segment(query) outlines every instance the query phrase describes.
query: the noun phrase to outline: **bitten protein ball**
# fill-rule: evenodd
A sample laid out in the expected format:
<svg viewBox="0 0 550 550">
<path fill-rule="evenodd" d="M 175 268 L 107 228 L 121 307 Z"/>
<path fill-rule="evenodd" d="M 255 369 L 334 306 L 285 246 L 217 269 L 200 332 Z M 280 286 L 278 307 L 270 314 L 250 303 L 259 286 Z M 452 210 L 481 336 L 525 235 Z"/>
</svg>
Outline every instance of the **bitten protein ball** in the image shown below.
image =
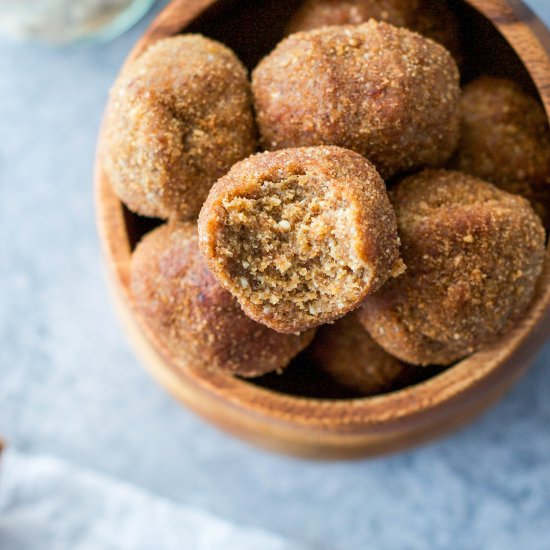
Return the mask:
<svg viewBox="0 0 550 550">
<path fill-rule="evenodd" d="M 155 333 L 175 354 L 199 367 L 221 370 L 246 377 L 253 377 L 284 368 L 294 356 L 307 346 L 313 337 L 314 330 L 298 335 L 283 335 L 269 329 L 245 316 L 235 299 L 219 285 L 208 269 L 198 249 L 198 239 L 195 225 L 190 223 L 171 223 L 156 229 L 144 237 L 133 254 L 131 266 L 131 286 L 135 304 L 145 320 Z"/>
<path fill-rule="evenodd" d="M 438 42 L 447 48 L 456 60 L 461 58 L 460 35 L 459 26 L 455 17 L 444 0 L 305 0 L 290 20 L 288 27 L 288 33 L 311 30 L 328 25 L 357 25 L 373 19 L 391 24 L 397 27 L 404 27 L 419 33 Z"/>
<path fill-rule="evenodd" d="M 309 145 L 339 145 L 366 156 L 376 167 L 384 179 L 400 172 L 426 166 L 439 166 L 445 163 L 454 151 L 459 135 L 459 76 L 456 64 L 449 53 L 442 46 L 408 30 L 371 20 L 359 26 L 335 26 L 294 34 L 282 41 L 273 52 L 263 59 L 253 73 L 253 91 L 258 123 L 263 144 L 268 150 Z"/>
<path fill-rule="evenodd" d="M 318 365 L 336 381 L 342 385 L 359 392 L 364 395 L 373 395 L 398 389 L 414 382 L 416 378 L 420 379 L 420 367 L 407 365 L 390 355 L 373 340 L 358 320 L 355 311 L 332 324 L 320 327 L 314 340 L 307 353 L 313 360 Z"/>
<path fill-rule="evenodd" d="M 515 83 L 509 80 L 490 77 L 481 77 L 465 86 L 461 101 L 461 136 L 453 166 L 460 170 L 487 180 L 503 188 L 516 185 L 519 181 L 535 185 L 550 185 L 550 132 L 545 113 L 541 105 L 532 97 L 528 95 Z"/>
<path fill-rule="evenodd" d="M 256 142 L 247 71 L 231 50 L 219 43 L 198 35 L 183 35 L 162 40 L 154 44 L 125 69 L 113 87 L 104 127 L 104 143 L 101 154 L 103 169 L 117 195 L 133 211 L 141 215 L 164 218 L 195 219 L 212 184 L 236 162 L 256 151 Z"/>
<path fill-rule="evenodd" d="M 311 147 L 258 154 L 238 163 L 214 185 L 199 215 L 200 248 L 215 276 L 238 300 L 247 315 L 273 329 L 282 332 L 298 332 L 336 319 L 358 306 L 365 296 L 375 291 L 389 278 L 402 270 L 395 217 L 382 180 L 371 163 L 356 153 L 336 147 Z"/>
<path fill-rule="evenodd" d="M 481 348 L 511 328 L 518 322 L 533 298 L 536 282 L 542 270 L 545 251 L 545 233 L 539 218 L 525 199 L 505 192 L 486 182 L 460 172 L 428 170 L 401 181 L 392 192 L 391 198 L 396 211 L 402 244 L 402 256 L 408 268 L 404 275 L 387 283 L 378 293 L 367 298 L 358 314 L 361 321 L 376 342 L 393 355 L 409 363 L 420 365 L 448 365 Z"/>
</svg>

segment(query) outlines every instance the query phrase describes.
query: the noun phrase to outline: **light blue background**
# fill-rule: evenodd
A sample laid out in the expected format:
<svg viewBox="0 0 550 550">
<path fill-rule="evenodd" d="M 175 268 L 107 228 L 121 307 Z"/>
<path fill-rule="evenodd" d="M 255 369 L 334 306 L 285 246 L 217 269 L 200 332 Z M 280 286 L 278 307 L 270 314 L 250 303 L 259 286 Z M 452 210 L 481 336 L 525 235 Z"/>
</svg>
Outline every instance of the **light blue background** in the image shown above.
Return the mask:
<svg viewBox="0 0 550 550">
<path fill-rule="evenodd" d="M 106 94 L 125 56 L 148 22 L 144 20 L 139 26 L 109 45 L 61 50 L 17 45 L 0 40 L 0 309 L 0 433 L 20 451 L 52 455 L 118 477 L 179 502 L 202 508 L 239 523 L 268 529 L 317 548 L 358 549 L 550 549 L 550 344 L 545 348 L 528 374 L 501 403 L 474 424 L 449 438 L 406 454 L 377 460 L 348 463 L 312 463 L 263 453 L 223 434 L 179 406 L 147 376 L 128 347 L 106 293 L 95 227 L 91 178 L 95 139 Z M 550 25 L 550 1 L 530 0 Z"/>
</svg>

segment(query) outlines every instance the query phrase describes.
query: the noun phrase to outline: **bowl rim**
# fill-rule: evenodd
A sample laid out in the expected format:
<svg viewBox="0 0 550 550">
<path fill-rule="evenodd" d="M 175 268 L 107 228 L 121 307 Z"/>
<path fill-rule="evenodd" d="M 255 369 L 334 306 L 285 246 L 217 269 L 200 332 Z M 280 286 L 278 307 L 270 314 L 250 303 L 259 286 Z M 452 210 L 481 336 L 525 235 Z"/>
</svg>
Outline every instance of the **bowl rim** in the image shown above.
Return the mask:
<svg viewBox="0 0 550 550">
<path fill-rule="evenodd" d="M 142 354 L 147 354 L 146 365 L 154 376 L 177 397 L 205 416 L 209 415 L 196 400 L 206 398 L 236 410 L 278 423 L 310 430 L 356 433 L 367 431 L 372 433 L 422 422 L 425 415 L 438 411 L 451 416 L 459 411 L 465 400 L 475 401 L 502 392 L 521 376 L 527 365 L 550 332 L 550 244 L 546 252 L 544 268 L 538 283 L 533 302 L 518 325 L 491 345 L 425 381 L 387 394 L 351 399 L 323 399 L 294 396 L 259 387 L 225 373 L 195 368 L 175 358 L 149 328 L 136 309 L 129 288 L 130 245 L 125 227 L 123 208 L 104 175 L 96 152 L 94 177 L 97 223 L 108 278 L 120 313 L 125 319 L 125 325 L 132 324 L 133 341 L 144 336 L 146 349 L 141 347 Z M 463 0 L 491 21 L 512 47 L 530 74 L 546 110 L 550 115 L 550 34 L 531 11 L 518 0 Z M 159 15 L 131 52 L 125 63 L 135 58 L 151 43 L 161 38 L 175 34 L 191 22 L 205 9 L 214 4 L 217 0 L 174 0 Z M 158 365 L 151 368 L 150 362 L 161 362 L 170 372 L 161 373 Z M 185 386 L 190 390 L 174 389 L 174 383 Z M 100 130 L 97 150 L 102 139 Z M 533 26 L 524 24 L 527 20 L 533 22 Z"/>
</svg>

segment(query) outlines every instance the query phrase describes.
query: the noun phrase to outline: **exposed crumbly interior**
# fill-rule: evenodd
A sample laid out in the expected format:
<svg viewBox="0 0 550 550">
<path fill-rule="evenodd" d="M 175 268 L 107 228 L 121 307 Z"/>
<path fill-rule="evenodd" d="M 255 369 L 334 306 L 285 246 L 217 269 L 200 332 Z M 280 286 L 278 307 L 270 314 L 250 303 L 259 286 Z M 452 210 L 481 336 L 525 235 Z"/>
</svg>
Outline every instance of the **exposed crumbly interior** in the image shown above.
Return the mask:
<svg viewBox="0 0 550 550">
<path fill-rule="evenodd" d="M 402 267 L 399 257 L 399 241 L 395 216 L 383 181 L 372 164 L 359 154 L 336 146 L 285 149 L 280 151 L 260 153 L 234 165 L 228 174 L 215 183 L 201 211 L 198 222 L 201 252 L 218 281 L 237 298 L 245 313 L 253 319 L 281 333 L 295 333 L 333 321 L 360 305 L 365 296 L 377 291 L 391 276 L 396 276 Z"/>
<path fill-rule="evenodd" d="M 298 174 L 286 177 L 278 181 L 264 181 L 251 196 L 228 197 L 221 202 L 224 210 L 222 228 L 219 234 L 216 253 L 226 265 L 232 279 L 238 283 L 237 295 L 257 306 L 261 306 L 267 316 L 275 305 L 278 311 L 286 315 L 296 313 L 314 319 L 322 312 L 346 310 L 355 299 L 371 276 L 369 268 L 354 250 L 355 232 L 354 224 L 350 222 L 353 206 L 328 186 L 308 184 L 311 176 Z"/>
<path fill-rule="evenodd" d="M 193 223 L 171 223 L 161 226 L 149 233 L 141 240 L 133 254 L 131 265 L 131 286 L 135 305 L 156 337 L 168 347 L 179 365 L 194 366 L 203 369 L 215 369 L 245 377 L 253 377 L 285 368 L 291 359 L 309 344 L 315 331 L 309 331 L 298 334 L 280 334 L 252 320 L 245 315 L 232 295 L 221 287 L 209 270 L 199 252 L 197 230 Z"/>
</svg>

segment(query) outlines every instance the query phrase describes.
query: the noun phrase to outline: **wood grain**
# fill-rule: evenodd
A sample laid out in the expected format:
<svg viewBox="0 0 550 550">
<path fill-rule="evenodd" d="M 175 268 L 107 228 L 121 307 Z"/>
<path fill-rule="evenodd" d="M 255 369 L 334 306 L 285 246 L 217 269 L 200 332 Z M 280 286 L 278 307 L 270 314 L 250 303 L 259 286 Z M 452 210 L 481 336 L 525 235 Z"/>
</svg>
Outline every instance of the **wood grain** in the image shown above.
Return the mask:
<svg viewBox="0 0 550 550">
<path fill-rule="evenodd" d="M 136 313 L 129 290 L 129 264 L 132 246 L 136 239 L 134 218 L 124 208 L 114 194 L 96 158 L 95 177 L 97 220 L 111 292 L 122 322 L 142 362 L 154 377 L 180 401 L 219 427 L 253 443 L 276 451 L 314 458 L 346 458 L 377 455 L 404 449 L 444 435 L 469 422 L 500 398 L 522 375 L 545 339 L 550 335 L 550 251 L 531 307 L 521 323 L 493 345 L 423 383 L 386 395 L 350 400 L 324 400 L 295 397 L 270 391 L 224 374 L 194 369 L 172 356 Z M 511 47 L 504 45 L 488 59 L 501 70 L 513 72 L 538 92 L 546 110 L 550 114 L 550 34 L 524 5 L 514 0 L 470 0 L 462 5 L 469 24 L 487 30 L 479 13 L 489 18 Z M 128 59 L 133 59 L 154 41 L 189 29 L 195 32 L 206 29 L 216 37 L 227 36 L 237 50 L 247 47 L 242 31 L 258 33 L 259 27 L 235 29 L 234 21 L 243 22 L 251 2 L 225 0 L 175 0 L 163 11 L 136 45 Z M 274 17 L 288 15 L 292 3 L 260 1 L 252 9 L 264 9 Z M 266 28 L 266 48 L 275 39 Z M 259 46 L 255 43 L 250 60 L 256 59 Z M 518 53 L 523 66 L 514 59 L 512 48 Z M 476 35 L 474 40 L 483 46 L 483 37 Z M 242 58 L 247 52 L 237 51 Z M 504 59 L 494 62 L 500 54 Z"/>
</svg>

